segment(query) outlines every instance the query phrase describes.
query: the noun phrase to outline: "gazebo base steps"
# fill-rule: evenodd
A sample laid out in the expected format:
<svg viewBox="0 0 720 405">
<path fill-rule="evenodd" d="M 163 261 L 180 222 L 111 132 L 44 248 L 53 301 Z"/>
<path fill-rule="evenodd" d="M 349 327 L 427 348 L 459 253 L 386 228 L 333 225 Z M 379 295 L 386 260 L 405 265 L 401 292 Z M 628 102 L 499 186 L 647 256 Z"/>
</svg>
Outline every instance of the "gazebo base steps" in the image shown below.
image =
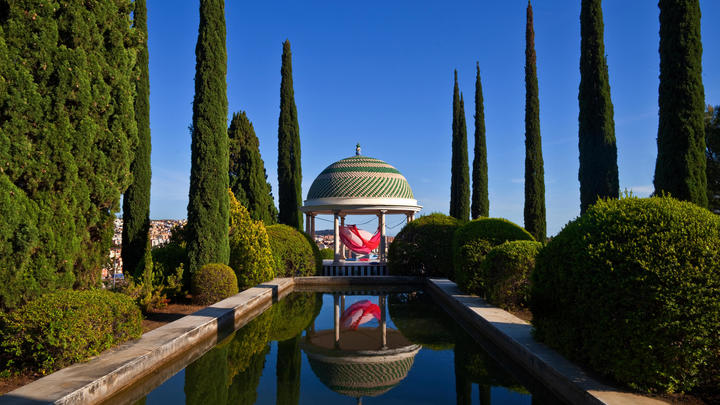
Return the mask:
<svg viewBox="0 0 720 405">
<path fill-rule="evenodd" d="M 324 260 L 323 263 L 322 276 L 329 276 L 386 276 L 388 275 L 386 263 L 376 262 L 369 262 L 345 261 L 335 262 L 331 260 Z"/>
</svg>

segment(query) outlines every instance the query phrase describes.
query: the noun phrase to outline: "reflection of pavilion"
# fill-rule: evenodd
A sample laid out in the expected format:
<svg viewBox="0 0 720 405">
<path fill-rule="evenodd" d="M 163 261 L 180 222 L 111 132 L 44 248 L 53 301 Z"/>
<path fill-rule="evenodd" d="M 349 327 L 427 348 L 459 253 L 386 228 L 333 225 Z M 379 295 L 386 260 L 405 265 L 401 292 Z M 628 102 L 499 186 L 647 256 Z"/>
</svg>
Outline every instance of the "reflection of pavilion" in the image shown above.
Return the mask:
<svg viewBox="0 0 720 405">
<path fill-rule="evenodd" d="M 386 304 L 387 296 L 379 296 L 380 315 L 380 325 L 376 327 L 360 327 L 355 330 L 341 330 L 340 323 L 341 306 L 344 313 L 344 295 L 334 294 L 334 330 L 316 331 L 312 328 L 306 335 L 305 341 L 300 345 L 307 356 L 313 371 L 323 384 L 332 390 L 343 395 L 357 398 L 359 405 L 362 397 L 381 395 L 399 384 L 407 375 L 421 346 L 409 342 L 398 330 L 387 328 Z"/>
</svg>

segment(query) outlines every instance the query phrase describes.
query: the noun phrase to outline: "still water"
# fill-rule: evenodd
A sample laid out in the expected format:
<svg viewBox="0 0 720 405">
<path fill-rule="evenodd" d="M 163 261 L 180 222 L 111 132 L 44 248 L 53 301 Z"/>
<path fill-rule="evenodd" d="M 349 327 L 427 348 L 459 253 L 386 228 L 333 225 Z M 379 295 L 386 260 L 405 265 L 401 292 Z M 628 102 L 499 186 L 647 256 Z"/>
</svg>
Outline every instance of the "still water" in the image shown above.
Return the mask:
<svg viewBox="0 0 720 405">
<path fill-rule="evenodd" d="M 521 372 L 513 374 L 492 358 L 422 290 L 377 291 L 341 291 L 332 293 L 294 292 L 219 343 L 212 349 L 158 386 L 138 402 L 148 404 L 343 404 L 549 404 L 560 403 Z M 521 377 L 527 386 L 522 385 L 513 375 Z"/>
</svg>

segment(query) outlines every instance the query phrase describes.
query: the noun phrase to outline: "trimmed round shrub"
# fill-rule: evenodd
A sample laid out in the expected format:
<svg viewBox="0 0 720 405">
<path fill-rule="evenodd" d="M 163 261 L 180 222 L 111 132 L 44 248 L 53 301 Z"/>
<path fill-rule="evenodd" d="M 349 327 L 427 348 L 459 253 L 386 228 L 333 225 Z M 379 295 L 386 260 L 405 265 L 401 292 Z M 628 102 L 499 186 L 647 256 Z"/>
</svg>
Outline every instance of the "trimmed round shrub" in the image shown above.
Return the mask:
<svg viewBox="0 0 720 405">
<path fill-rule="evenodd" d="M 389 247 L 388 256 L 388 270 L 391 275 L 403 275 L 437 277 L 453 278 L 451 247 L 453 236 L 460 223 L 457 219 L 440 213 L 434 213 L 421 217 L 405 225 Z"/>
<path fill-rule="evenodd" d="M 69 365 L 99 354 L 105 350 L 131 339 L 139 337 L 142 333 L 142 314 L 131 298 L 123 294 L 98 289 L 80 291 L 62 290 L 47 294 L 25 304 L 16 310 L 0 316 L 0 345 L 2 361 L 9 371 L 33 371 L 46 374 Z"/>
<path fill-rule="evenodd" d="M 239 289 L 243 290 L 264 282 L 271 280 L 275 277 L 273 256 L 271 251 L 267 233 L 262 221 L 252 220 L 246 208 L 239 203 L 230 190 L 230 222 L 229 239 L 230 251 L 229 266 L 235 271 Z"/>
<path fill-rule="evenodd" d="M 470 291 L 477 294 L 483 293 L 488 302 L 505 309 L 517 310 L 527 308 L 529 299 L 529 279 L 535 264 L 536 257 L 543 245 L 539 242 L 522 240 L 507 242 L 495 247 L 489 251 L 481 265 L 479 274 L 481 279 L 473 283 L 481 286 L 480 291 Z"/>
<path fill-rule="evenodd" d="M 454 279 L 463 291 L 472 292 L 480 292 L 483 286 L 476 283 L 482 279 L 481 270 L 481 265 L 486 256 L 492 248 L 509 241 L 523 240 L 534 241 L 533 236 L 521 227 L 508 220 L 500 218 L 480 218 L 467 223 L 455 231 L 452 243 L 452 255 L 455 275 Z"/>
<path fill-rule="evenodd" d="M 329 248 L 325 248 L 319 250 L 320 255 L 322 260 L 333 260 L 334 258 L 334 249 Z"/>
<path fill-rule="evenodd" d="M 308 276 L 317 274 L 319 254 L 318 250 L 317 257 L 313 248 L 314 243 L 310 243 L 309 238 L 303 233 L 287 225 L 280 224 L 277 224 L 266 227 L 274 261 L 275 277 L 285 277 Z"/>
<path fill-rule="evenodd" d="M 666 197 L 600 200 L 579 218 L 571 222 L 540 252 L 531 280 L 531 308 L 536 337 L 570 358 L 588 365 L 595 370 L 631 387 L 642 390 L 687 391 L 694 387 L 720 384 L 720 262 L 720 217 L 693 204 Z"/>
<path fill-rule="evenodd" d="M 226 265 L 219 263 L 211 263 L 203 266 L 193 274 L 192 282 L 193 300 L 197 305 L 210 305 L 236 294 L 239 292 L 237 278 L 233 269 Z"/>
</svg>

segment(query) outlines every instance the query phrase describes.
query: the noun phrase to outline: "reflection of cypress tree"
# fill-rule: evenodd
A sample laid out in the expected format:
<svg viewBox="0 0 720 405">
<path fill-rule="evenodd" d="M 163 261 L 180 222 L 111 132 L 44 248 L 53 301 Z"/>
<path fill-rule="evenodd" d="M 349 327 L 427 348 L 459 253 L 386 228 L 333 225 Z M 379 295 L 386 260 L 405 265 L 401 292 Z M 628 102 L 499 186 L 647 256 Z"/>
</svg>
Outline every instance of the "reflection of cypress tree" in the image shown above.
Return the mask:
<svg viewBox="0 0 720 405">
<path fill-rule="evenodd" d="M 186 399 L 186 405 L 192 405 L 194 404 L 203 405 L 209 404 L 220 405 L 226 404 L 228 395 L 227 384 L 228 377 L 227 354 L 228 345 L 220 344 L 191 364 L 185 369 L 185 384 L 184 388 Z"/>
<path fill-rule="evenodd" d="M 301 354 L 299 345 L 300 339 L 300 335 L 295 336 L 297 337 L 284 341 L 278 342 L 277 369 L 277 404 L 282 405 L 295 404 L 299 404 L 300 392 Z"/>
<path fill-rule="evenodd" d="M 228 392 L 228 404 L 237 405 L 251 405 L 255 403 L 257 399 L 257 388 L 264 368 L 266 355 L 269 350 L 269 345 L 266 345 L 264 349 L 259 352 L 254 354 L 250 360 L 248 366 L 243 372 L 236 375 L 233 379 Z"/>
<path fill-rule="evenodd" d="M 465 373 L 461 364 L 462 360 L 459 357 L 460 353 L 456 350 L 454 350 L 454 361 L 456 385 L 456 391 L 457 405 L 468 405 L 472 403 L 471 393 L 472 395 L 472 384 Z"/>
</svg>

